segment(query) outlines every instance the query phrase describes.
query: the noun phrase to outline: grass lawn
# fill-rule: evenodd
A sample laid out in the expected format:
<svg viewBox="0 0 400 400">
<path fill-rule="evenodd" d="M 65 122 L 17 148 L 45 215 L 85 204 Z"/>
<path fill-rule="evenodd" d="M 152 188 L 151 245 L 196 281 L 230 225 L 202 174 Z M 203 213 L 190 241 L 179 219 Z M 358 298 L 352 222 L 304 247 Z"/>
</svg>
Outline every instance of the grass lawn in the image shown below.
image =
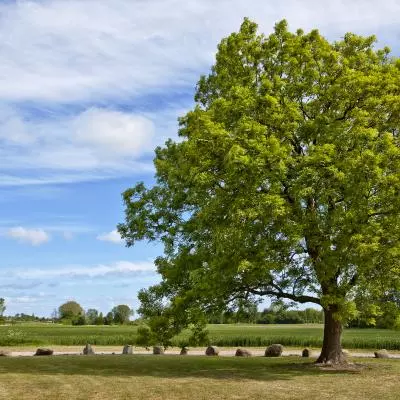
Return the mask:
<svg viewBox="0 0 400 400">
<path fill-rule="evenodd" d="M 27 399 L 31 400 L 54 399 L 164 399 L 188 399 L 192 400 L 205 399 L 320 399 L 349 399 L 353 400 L 370 399 L 398 400 L 400 396 L 400 360 L 359 360 L 365 367 L 359 370 L 343 371 L 328 368 L 321 370 L 309 361 L 296 357 L 275 358 L 255 357 L 250 358 L 162 356 L 144 355 L 122 356 L 123 355 L 97 356 L 15 357 L 5 357 L 0 359 L 0 399 L 14 400 Z"/>
</svg>

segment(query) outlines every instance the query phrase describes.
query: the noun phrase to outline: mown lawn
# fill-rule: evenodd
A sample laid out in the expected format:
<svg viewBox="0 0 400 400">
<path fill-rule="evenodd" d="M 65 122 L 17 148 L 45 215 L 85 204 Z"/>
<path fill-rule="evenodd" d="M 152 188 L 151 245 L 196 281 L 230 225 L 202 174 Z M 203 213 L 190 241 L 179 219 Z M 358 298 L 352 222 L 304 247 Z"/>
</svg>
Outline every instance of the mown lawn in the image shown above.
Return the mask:
<svg viewBox="0 0 400 400">
<path fill-rule="evenodd" d="M 136 344 L 137 326 L 69 326 L 45 324 L 18 324 L 14 326 L 0 326 L 0 346 L 35 345 L 62 345 L 66 346 L 91 344 L 108 346 L 113 345 Z M 208 325 L 210 341 L 214 345 L 232 347 L 236 346 L 257 347 L 264 346 L 274 343 L 280 343 L 286 346 L 299 347 L 310 346 L 319 348 L 322 344 L 322 335 L 323 329 L 322 325 L 313 324 L 303 325 L 267 325 L 232 324 L 228 325 Z M 343 336 L 343 347 L 350 349 L 372 349 L 385 348 L 389 350 L 400 350 L 400 331 L 376 329 L 345 329 Z M 173 340 L 175 347 L 185 344 L 188 334 L 184 332 Z"/>
<path fill-rule="evenodd" d="M 178 356 L 164 356 L 142 355 L 124 356 L 120 355 L 100 356 L 90 356 L 14 357 L 0 358 L 0 398 L 9 400 L 76 399 L 164 399 L 195 399 L 308 399 L 349 399 L 353 400 L 370 399 L 398 400 L 400 396 L 400 360 L 362 360 L 364 368 L 346 371 L 329 368 L 322 370 L 311 363 L 298 357 L 273 358 L 255 357 L 244 359 L 232 357 Z"/>
</svg>

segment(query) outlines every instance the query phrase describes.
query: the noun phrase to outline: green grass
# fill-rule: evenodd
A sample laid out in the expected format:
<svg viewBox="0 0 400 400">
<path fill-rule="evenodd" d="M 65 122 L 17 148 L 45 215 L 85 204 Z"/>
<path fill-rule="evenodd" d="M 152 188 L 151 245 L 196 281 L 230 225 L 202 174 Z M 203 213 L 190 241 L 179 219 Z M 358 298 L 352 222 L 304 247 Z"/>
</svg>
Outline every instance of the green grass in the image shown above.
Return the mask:
<svg viewBox="0 0 400 400">
<path fill-rule="evenodd" d="M 35 345 L 59 345 L 66 346 L 91 344 L 109 346 L 114 345 L 135 344 L 137 327 L 133 326 L 69 326 L 45 324 L 20 324 L 13 326 L 0 326 L 0 346 Z M 238 346 L 255 347 L 265 346 L 277 342 L 285 346 L 301 347 L 305 346 L 318 347 L 322 346 L 322 335 L 323 329 L 322 325 L 265 325 L 233 324 L 231 325 L 209 325 L 209 335 L 211 343 L 219 346 L 232 347 Z M 385 348 L 389 350 L 400 350 L 400 335 L 398 331 L 373 329 L 345 329 L 343 336 L 343 347 L 350 349 L 372 349 Z M 173 345 L 180 346 L 187 341 L 188 333 L 184 332 L 173 340 Z"/>
<path fill-rule="evenodd" d="M 305 361 L 298 357 L 272 358 L 256 357 L 242 359 L 231 357 L 177 356 L 164 356 L 140 355 L 128 356 L 116 355 L 114 356 L 68 356 L 46 357 L 8 357 L 0 358 L 0 399 L 14 400 L 71 399 L 93 400 L 102 399 L 161 399 L 165 400 L 176 399 L 271 399 L 278 400 L 297 399 L 318 400 L 329 399 L 341 400 L 345 399 L 360 400 L 378 399 L 393 400 L 400 398 L 400 387 L 398 383 L 400 364 L 399 360 L 369 360 L 366 368 L 349 370 L 320 369 L 309 361 Z"/>
</svg>

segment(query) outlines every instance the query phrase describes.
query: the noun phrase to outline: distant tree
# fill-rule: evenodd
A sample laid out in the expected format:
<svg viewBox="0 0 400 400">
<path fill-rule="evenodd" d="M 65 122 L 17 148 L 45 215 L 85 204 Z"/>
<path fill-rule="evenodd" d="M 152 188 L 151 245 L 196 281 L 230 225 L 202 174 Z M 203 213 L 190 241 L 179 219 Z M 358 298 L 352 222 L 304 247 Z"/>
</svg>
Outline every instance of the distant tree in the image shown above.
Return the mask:
<svg viewBox="0 0 400 400">
<path fill-rule="evenodd" d="M 129 322 L 129 318 L 133 315 L 133 310 L 127 305 L 119 305 L 115 307 L 111 310 L 113 317 L 113 322 L 117 324 L 125 324 Z"/>
<path fill-rule="evenodd" d="M 113 322 L 113 314 L 110 310 L 110 312 L 108 312 L 104 318 L 104 325 L 111 325 Z"/>
<path fill-rule="evenodd" d="M 81 315 L 84 315 L 84 311 L 83 309 L 77 302 L 73 301 L 68 301 L 60 306 L 58 310 L 59 311 L 59 315 L 61 319 L 69 319 L 71 320 Z"/>
<path fill-rule="evenodd" d="M 51 318 L 53 322 L 59 319 L 59 314 L 58 309 L 54 309 L 52 313 L 51 314 Z"/>
<path fill-rule="evenodd" d="M 101 311 L 96 319 L 95 324 L 98 325 L 104 325 L 104 317 L 102 312 Z"/>
<path fill-rule="evenodd" d="M 243 299 L 238 299 L 237 304 L 236 318 L 236 322 L 249 323 L 255 323 L 257 318 L 257 304 L 252 301 Z"/>
<path fill-rule="evenodd" d="M 80 314 L 80 315 L 73 317 L 71 321 L 72 323 L 72 325 L 86 325 L 87 323 L 87 322 L 86 318 L 84 314 Z"/>
<path fill-rule="evenodd" d="M 99 315 L 99 314 L 98 310 L 94 309 L 88 309 L 86 312 L 86 318 L 87 324 L 93 325 L 96 324 L 97 319 Z"/>
<path fill-rule="evenodd" d="M 4 312 L 6 308 L 5 304 L 5 300 L 4 298 L 0 298 L 0 317 L 2 317 Z"/>
</svg>

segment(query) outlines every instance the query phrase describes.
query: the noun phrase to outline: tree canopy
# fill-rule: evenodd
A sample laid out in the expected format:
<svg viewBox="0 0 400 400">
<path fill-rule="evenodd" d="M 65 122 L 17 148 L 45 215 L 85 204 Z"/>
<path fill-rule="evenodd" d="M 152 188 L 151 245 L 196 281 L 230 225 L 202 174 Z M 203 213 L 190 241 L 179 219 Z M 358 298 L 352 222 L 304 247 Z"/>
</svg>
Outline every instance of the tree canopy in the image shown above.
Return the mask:
<svg viewBox="0 0 400 400">
<path fill-rule="evenodd" d="M 75 301 L 68 301 L 60 306 L 58 310 L 59 312 L 59 317 L 62 319 L 72 319 L 80 316 L 84 316 L 84 311 L 82 307 Z"/>
<path fill-rule="evenodd" d="M 276 23 L 273 33 L 268 36 L 258 33 L 256 24 L 245 18 L 239 32 L 221 40 L 210 75 L 201 77 L 196 88 L 195 107 L 180 119 L 179 140 L 169 140 L 155 151 L 156 184 L 147 189 L 142 182 L 124 192 L 126 219 L 117 228 L 129 247 L 139 240 L 160 240 L 164 245 L 164 254 L 155 261 L 163 282 L 141 292 L 141 313 L 151 318 L 163 318 L 172 333 L 199 319 L 204 311 L 220 308 L 234 300 L 262 296 L 320 305 L 325 311 L 324 344 L 319 361 L 342 362 L 340 338 L 343 321 L 357 314 L 356 294 L 377 298 L 389 290 L 399 287 L 400 263 L 400 60 L 390 56 L 389 48 L 375 49 L 375 38 L 348 33 L 339 41 L 329 42 L 317 30 L 289 32 L 286 21 Z"/>
<path fill-rule="evenodd" d="M 134 313 L 132 309 L 127 305 L 117 305 L 111 310 L 112 316 L 113 314 L 113 322 L 119 324 L 123 324 L 128 323 L 130 318 L 133 314 Z"/>
</svg>

